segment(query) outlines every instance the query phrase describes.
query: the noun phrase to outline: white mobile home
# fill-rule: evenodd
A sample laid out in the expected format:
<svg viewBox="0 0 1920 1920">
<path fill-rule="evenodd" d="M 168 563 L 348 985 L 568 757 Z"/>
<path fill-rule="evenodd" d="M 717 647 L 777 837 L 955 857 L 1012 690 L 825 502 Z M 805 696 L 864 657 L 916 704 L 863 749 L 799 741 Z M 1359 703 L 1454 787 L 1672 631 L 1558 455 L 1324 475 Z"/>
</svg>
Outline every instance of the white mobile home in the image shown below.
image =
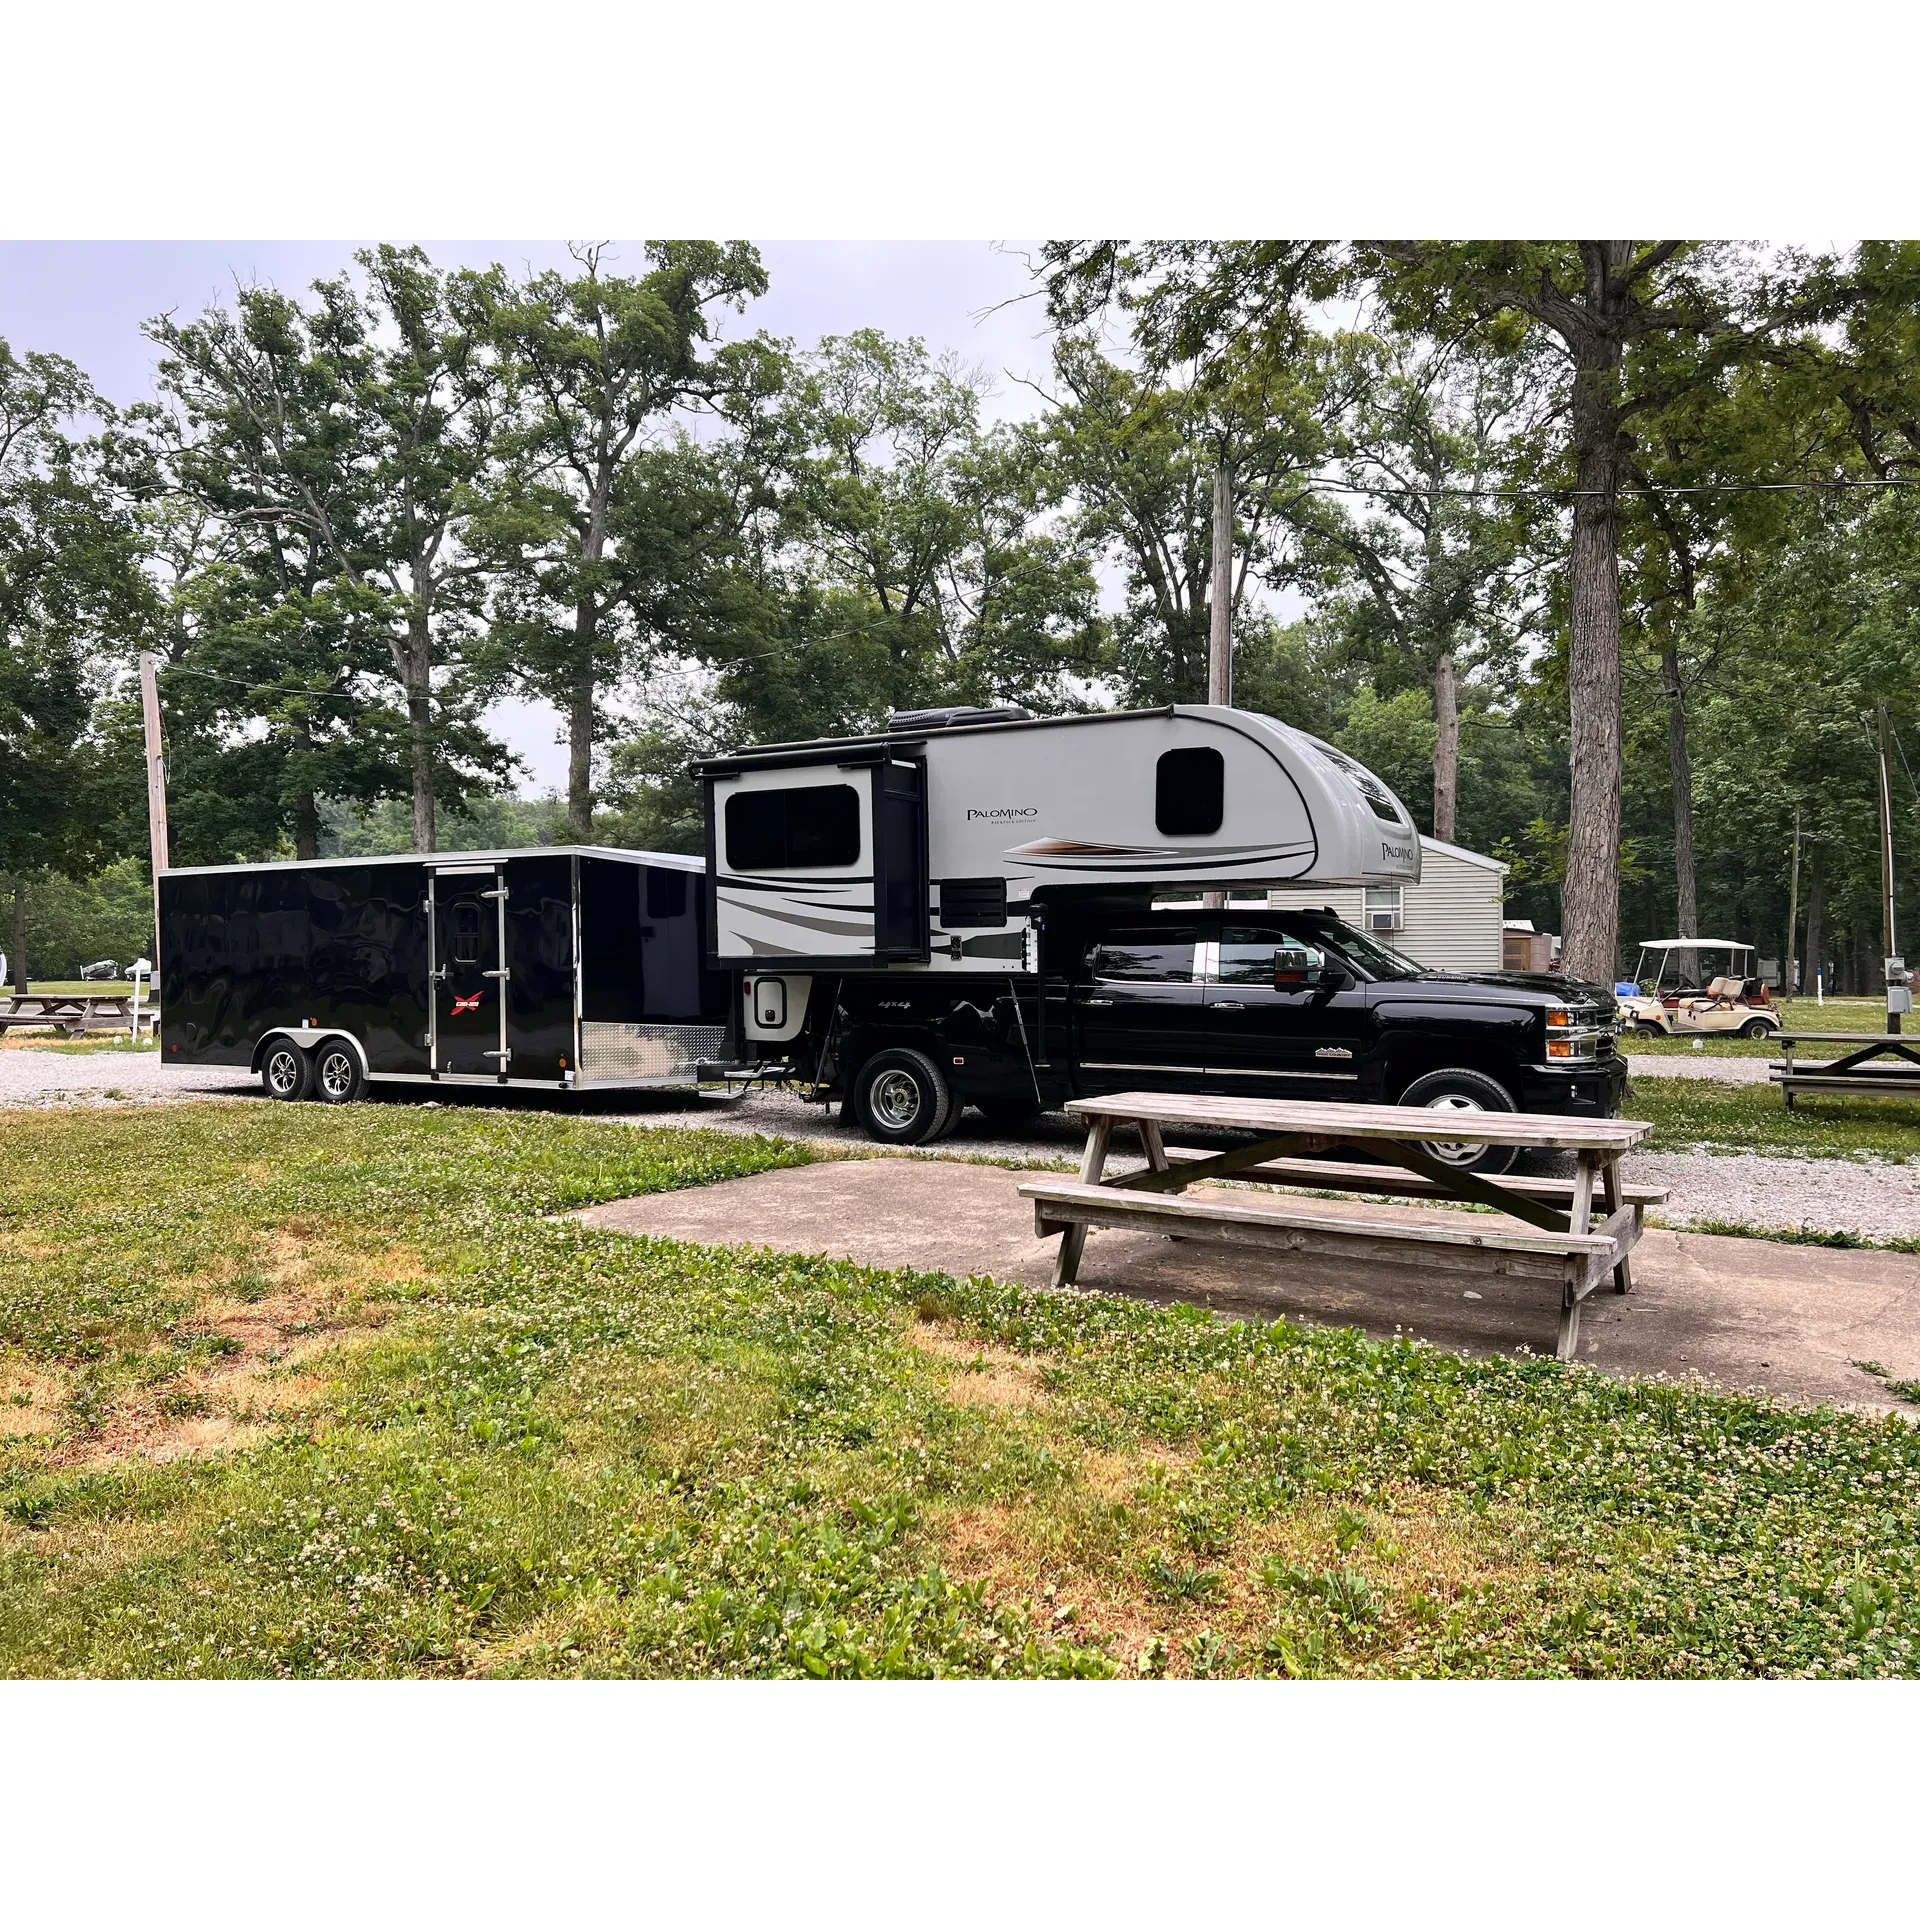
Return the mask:
<svg viewBox="0 0 1920 1920">
<path fill-rule="evenodd" d="M 1275 907 L 1330 908 L 1346 923 L 1376 935 L 1420 964 L 1435 969 L 1494 971 L 1503 968 L 1503 890 L 1505 863 L 1422 834 L 1420 870 L 1416 881 L 1310 889 L 1284 886 L 1269 891 L 1269 904 Z"/>
<path fill-rule="evenodd" d="M 1065 894 L 1274 884 L 1390 886 L 1419 881 L 1422 848 L 1409 816 L 1384 783 L 1339 750 L 1262 715 L 1224 707 L 1181 706 L 1037 720 L 1010 709 L 944 709 L 897 716 L 887 734 L 758 748 L 697 766 L 707 791 L 708 863 L 714 886 L 709 958 L 742 971 L 792 973 L 880 969 L 1018 973 L 1030 967 L 1027 936 L 1036 906 Z"/>
</svg>

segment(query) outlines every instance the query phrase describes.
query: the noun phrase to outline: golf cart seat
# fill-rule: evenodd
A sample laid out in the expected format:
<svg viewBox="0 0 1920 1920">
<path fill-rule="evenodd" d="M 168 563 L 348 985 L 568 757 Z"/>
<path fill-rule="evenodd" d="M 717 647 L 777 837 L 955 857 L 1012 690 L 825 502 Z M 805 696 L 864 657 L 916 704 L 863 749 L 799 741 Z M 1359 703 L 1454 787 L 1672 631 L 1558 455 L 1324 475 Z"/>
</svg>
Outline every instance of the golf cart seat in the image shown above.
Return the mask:
<svg viewBox="0 0 1920 1920">
<path fill-rule="evenodd" d="M 1710 1001 L 1731 1001 L 1739 998 L 1742 991 L 1742 981 L 1728 976 L 1717 976 L 1710 981 L 1707 989 L 1706 998 Z"/>
</svg>

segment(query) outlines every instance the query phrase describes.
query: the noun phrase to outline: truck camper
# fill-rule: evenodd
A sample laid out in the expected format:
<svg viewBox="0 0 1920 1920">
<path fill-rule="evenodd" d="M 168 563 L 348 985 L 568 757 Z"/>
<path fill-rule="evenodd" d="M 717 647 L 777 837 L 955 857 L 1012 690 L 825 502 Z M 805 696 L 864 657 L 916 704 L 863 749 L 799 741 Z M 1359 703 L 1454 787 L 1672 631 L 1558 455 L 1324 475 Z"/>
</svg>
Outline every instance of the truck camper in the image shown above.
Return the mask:
<svg viewBox="0 0 1920 1920">
<path fill-rule="evenodd" d="M 1421 842 L 1406 808 L 1370 771 L 1328 744 L 1259 714 L 1211 705 L 1035 720 L 1011 709 L 945 709 L 897 715 L 886 734 L 757 748 L 701 763 L 712 896 L 708 957 L 732 976 L 729 1059 L 702 1068 L 708 1080 L 786 1079 L 830 1100 L 882 1141 L 936 1140 L 970 1103 L 1004 1124 L 1084 1094 L 1144 1087 L 1598 1114 L 1618 1110 L 1625 1069 L 1613 1056 L 1611 992 L 1554 976 L 1434 974 L 1326 911 L 1223 909 L 1203 896 L 1274 887 L 1407 885 L 1420 878 Z M 1494 1171 L 1492 1154 L 1464 1149 L 1459 1162 Z"/>
<path fill-rule="evenodd" d="M 721 1051 L 728 1006 L 727 984 L 704 965 L 707 876 L 698 858 L 580 846 L 173 869 L 159 877 L 162 1066 L 239 1065 L 257 1071 L 275 1099 L 354 1100 L 371 1081 L 540 1088 L 551 1092 L 693 1085 L 698 1061 Z"/>
</svg>

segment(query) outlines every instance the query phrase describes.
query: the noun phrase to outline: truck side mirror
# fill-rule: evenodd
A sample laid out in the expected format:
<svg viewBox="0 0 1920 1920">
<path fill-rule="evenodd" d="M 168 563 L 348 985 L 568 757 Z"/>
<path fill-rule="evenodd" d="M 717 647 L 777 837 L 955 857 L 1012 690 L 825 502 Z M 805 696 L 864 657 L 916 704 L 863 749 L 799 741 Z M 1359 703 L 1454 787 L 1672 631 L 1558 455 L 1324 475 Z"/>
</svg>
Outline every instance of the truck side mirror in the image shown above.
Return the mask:
<svg viewBox="0 0 1920 1920">
<path fill-rule="evenodd" d="M 1308 948 L 1282 948 L 1276 950 L 1273 985 L 1276 991 L 1293 992 L 1316 989 L 1323 984 L 1327 976 L 1327 959 L 1319 950 Z"/>
</svg>

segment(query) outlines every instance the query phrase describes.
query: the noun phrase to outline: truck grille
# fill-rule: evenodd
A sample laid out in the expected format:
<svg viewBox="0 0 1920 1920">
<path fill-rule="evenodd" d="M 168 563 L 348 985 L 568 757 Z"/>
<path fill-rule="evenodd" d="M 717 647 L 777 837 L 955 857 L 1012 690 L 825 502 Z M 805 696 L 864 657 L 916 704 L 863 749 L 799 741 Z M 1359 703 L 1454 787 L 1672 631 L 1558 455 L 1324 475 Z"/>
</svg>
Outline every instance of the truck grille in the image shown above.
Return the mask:
<svg viewBox="0 0 1920 1920">
<path fill-rule="evenodd" d="M 717 1057 L 726 1036 L 723 1026 L 585 1022 L 581 1025 L 581 1056 L 576 1084 L 641 1081 L 669 1082 L 693 1080 L 698 1060 Z"/>
</svg>

